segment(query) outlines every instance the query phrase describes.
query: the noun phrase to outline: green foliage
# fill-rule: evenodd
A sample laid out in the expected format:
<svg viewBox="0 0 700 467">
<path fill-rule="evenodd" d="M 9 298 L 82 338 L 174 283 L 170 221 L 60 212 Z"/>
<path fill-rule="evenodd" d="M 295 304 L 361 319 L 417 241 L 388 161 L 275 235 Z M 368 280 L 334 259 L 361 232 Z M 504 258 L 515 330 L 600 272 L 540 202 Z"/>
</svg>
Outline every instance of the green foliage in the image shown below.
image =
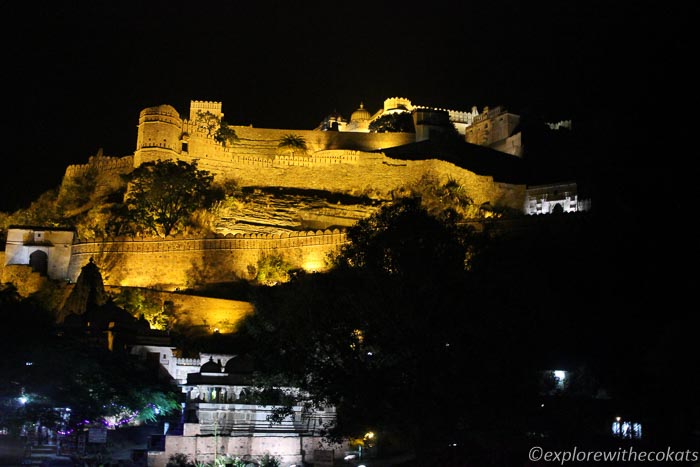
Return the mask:
<svg viewBox="0 0 700 467">
<path fill-rule="evenodd" d="M 274 456 L 269 453 L 265 453 L 260 459 L 259 463 L 260 467 L 281 467 L 281 458 Z"/>
<path fill-rule="evenodd" d="M 350 242 L 342 249 L 329 273 L 302 276 L 286 284 L 255 290 L 256 313 L 247 317 L 241 329 L 257 343 L 254 350 L 261 374 L 274 375 L 303 390 L 313 405 L 331 404 L 336 407 L 339 423 L 326 434 L 331 438 L 364 434 L 370 426 L 403 437 L 404 441 L 427 448 L 441 446 L 444 440 L 478 428 L 492 418 L 513 421 L 512 431 L 519 429 L 518 408 L 508 403 L 531 396 L 528 364 L 505 350 L 519 345 L 521 321 L 514 316 L 492 312 L 483 278 L 467 267 L 466 257 L 481 254 L 480 238 L 471 230 L 462 228 L 449 217 L 432 217 L 414 198 L 406 198 L 347 229 Z"/>
<path fill-rule="evenodd" d="M 85 171 L 75 176 L 65 178 L 60 188 L 58 195 L 58 204 L 63 211 L 70 211 L 79 209 L 90 202 L 94 194 L 97 183 L 98 169 L 94 166 L 90 165 Z"/>
<path fill-rule="evenodd" d="M 290 271 L 294 268 L 291 264 L 285 260 L 281 254 L 277 252 L 263 255 L 258 261 L 255 277 L 255 281 L 264 285 L 274 285 L 281 283 L 288 282 L 290 279 Z"/>
<path fill-rule="evenodd" d="M 163 302 L 158 298 L 143 289 L 124 287 L 114 299 L 114 303 L 128 312 L 135 317 L 143 316 L 150 324 L 151 328 L 163 330 L 170 328 L 174 318 L 173 302 Z"/>
<path fill-rule="evenodd" d="M 221 119 L 211 112 L 207 111 L 198 111 L 195 118 L 195 122 L 199 130 L 205 132 L 209 136 L 214 136 L 216 130 L 220 127 L 221 123 Z"/>
<path fill-rule="evenodd" d="M 196 464 L 191 462 L 188 455 L 183 453 L 175 453 L 169 457 L 166 467 L 191 467 Z"/>
<path fill-rule="evenodd" d="M 146 231 L 166 236 L 171 234 L 177 227 L 182 227 L 184 222 L 198 207 L 202 207 L 207 199 L 213 178 L 209 172 L 197 169 L 197 162 L 191 163 L 167 160 L 144 163 L 127 176 L 130 185 L 126 197 L 124 215 L 136 226 Z"/>
<path fill-rule="evenodd" d="M 178 389 L 167 382 L 158 379 L 157 375 L 142 361 L 123 353 L 114 353 L 102 348 L 88 346 L 68 335 L 59 335 L 56 330 L 52 314 L 29 300 L 19 298 L 13 288 L 3 288 L 0 294 L 0 350 L 4 356 L 0 364 L 4 384 L 0 382 L 0 396 L 17 396 L 22 387 L 31 400 L 24 406 L 25 416 L 49 420 L 55 407 L 71 407 L 72 426 L 86 420 L 98 421 L 110 416 L 118 420 L 135 417 L 142 421 L 154 421 L 157 417 L 177 412 L 180 408 Z"/>
<path fill-rule="evenodd" d="M 482 212 L 467 193 L 466 188 L 450 177 L 445 183 L 441 183 L 437 176 L 431 173 L 424 173 L 419 179 L 408 185 L 406 191 L 394 193 L 395 198 L 416 197 L 420 199 L 421 205 L 427 212 L 436 217 L 447 216 L 454 214 L 465 220 L 483 217 Z"/>
<path fill-rule="evenodd" d="M 55 188 L 47 191 L 42 194 L 25 209 L 21 209 L 15 212 L 11 216 L 11 223 L 22 225 L 38 225 L 48 227 L 53 227 L 66 226 L 67 222 L 60 207 L 57 202 L 58 196 L 58 192 Z"/>
<path fill-rule="evenodd" d="M 420 201 L 414 198 L 399 199 L 392 205 L 381 209 L 377 214 L 361 220 L 348 232 L 349 243 L 343 246 L 340 253 L 334 260 L 336 266 L 354 268 L 365 268 L 396 276 L 402 276 L 419 272 L 421 277 L 425 274 L 441 274 L 465 269 L 465 260 L 470 250 L 470 242 L 476 241 L 472 230 L 458 226 L 450 217 L 438 218 L 433 216 L 421 206 Z"/>
<path fill-rule="evenodd" d="M 393 132 L 404 132 L 415 133 L 415 127 L 412 115 L 410 112 L 396 112 L 385 115 L 383 115 L 369 124 L 369 130 L 374 133 Z"/>
<path fill-rule="evenodd" d="M 285 134 L 280 140 L 278 144 L 278 149 L 290 151 L 294 156 L 297 152 L 301 152 L 302 154 L 306 154 L 308 148 L 306 140 L 301 136 L 293 134 Z"/>
<path fill-rule="evenodd" d="M 225 146 L 232 144 L 239 140 L 239 139 L 234 129 L 229 126 L 226 122 L 222 120 L 219 127 L 216 131 L 214 136 L 214 140 Z"/>
<path fill-rule="evenodd" d="M 234 129 L 225 121 L 211 112 L 207 111 L 198 111 L 196 115 L 195 121 L 199 130 L 204 132 L 218 142 L 224 146 L 235 143 L 239 139 Z"/>
</svg>

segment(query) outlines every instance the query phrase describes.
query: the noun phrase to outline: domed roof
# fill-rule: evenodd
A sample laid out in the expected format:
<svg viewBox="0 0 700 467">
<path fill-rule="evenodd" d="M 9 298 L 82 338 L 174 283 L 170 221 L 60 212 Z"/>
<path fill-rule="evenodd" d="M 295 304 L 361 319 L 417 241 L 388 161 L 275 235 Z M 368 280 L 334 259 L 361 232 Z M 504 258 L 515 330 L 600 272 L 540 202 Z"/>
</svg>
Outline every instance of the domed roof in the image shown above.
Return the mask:
<svg viewBox="0 0 700 467">
<path fill-rule="evenodd" d="M 241 355 L 229 359 L 225 366 L 225 372 L 229 374 L 251 374 L 254 369 L 253 360 L 251 356 L 245 355 Z"/>
<path fill-rule="evenodd" d="M 359 108 L 355 111 L 352 113 L 350 121 L 352 122 L 362 120 L 369 120 L 371 116 L 369 112 L 365 109 L 363 103 L 361 103 Z"/>
<path fill-rule="evenodd" d="M 221 373 L 222 368 L 221 367 L 220 363 L 216 362 L 214 362 L 212 357 L 210 355 L 210 359 L 202 365 L 200 369 L 200 373 Z"/>
<path fill-rule="evenodd" d="M 158 106 L 146 108 L 141 111 L 141 116 L 150 115 L 166 115 L 175 117 L 179 118 L 179 114 L 176 109 L 172 106 L 167 104 L 163 104 Z"/>
</svg>

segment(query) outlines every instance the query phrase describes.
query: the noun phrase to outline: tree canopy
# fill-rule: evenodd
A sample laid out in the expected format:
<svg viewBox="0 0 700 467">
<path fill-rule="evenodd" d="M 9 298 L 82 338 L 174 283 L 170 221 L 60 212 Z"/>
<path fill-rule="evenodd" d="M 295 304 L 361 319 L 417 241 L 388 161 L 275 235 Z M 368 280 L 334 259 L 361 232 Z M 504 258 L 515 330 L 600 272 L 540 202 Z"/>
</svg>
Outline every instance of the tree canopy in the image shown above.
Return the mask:
<svg viewBox="0 0 700 467">
<path fill-rule="evenodd" d="M 205 205 L 214 176 L 206 171 L 198 169 L 197 162 L 190 163 L 180 160 L 165 160 L 143 163 L 126 176 L 130 185 L 126 195 L 125 204 L 127 218 L 133 223 L 148 231 L 166 236 L 170 234 L 188 218 L 196 209 Z"/>
<path fill-rule="evenodd" d="M 204 132 L 218 142 L 224 146 L 231 144 L 239 140 L 236 132 L 225 120 L 208 111 L 198 111 L 196 115 L 196 122 L 199 130 Z"/>
<path fill-rule="evenodd" d="M 176 386 L 158 378 L 157 374 L 143 362 L 125 354 L 90 345 L 84 340 L 60 333 L 52 314 L 29 299 L 22 299 L 11 286 L 3 286 L 0 291 L 0 350 L 3 355 L 0 366 L 3 377 L 0 386 L 0 400 L 15 401 L 22 395 L 26 398 L 23 405 L 0 407 L 0 424 L 12 430 L 27 421 L 41 419 L 44 425 L 59 428 L 63 421 L 57 418 L 56 408 L 71 408 L 70 426 L 74 427 L 86 421 L 108 421 L 117 424 L 131 420 L 154 421 L 158 416 L 179 411 L 179 396 Z"/>
<path fill-rule="evenodd" d="M 415 127 L 412 115 L 410 112 L 396 112 L 384 115 L 383 115 L 370 123 L 369 128 L 370 132 L 378 133 L 389 132 L 407 132 L 411 133 L 415 132 Z"/>
<path fill-rule="evenodd" d="M 415 199 L 406 198 L 348 229 L 349 242 L 334 260 L 335 267 L 328 273 L 299 276 L 288 284 L 259 290 L 255 298 L 256 312 L 246 320 L 243 330 L 255 338 L 257 357 L 266 374 L 275 375 L 300 386 L 317 402 L 336 405 L 339 422 L 329 436 L 359 436 L 370 430 L 427 452 L 438 451 L 450 442 L 458 442 L 470 433 L 482 434 L 499 426 L 504 443 L 509 432 L 517 430 L 521 402 L 533 393 L 529 385 L 534 383 L 531 365 L 519 360 L 518 319 L 506 320 L 506 312 L 492 313 L 470 266 L 480 247 L 476 233 L 449 220 L 429 215 Z"/>
<path fill-rule="evenodd" d="M 278 144 L 278 149 L 283 150 L 288 150 L 294 155 L 298 152 L 305 154 L 308 148 L 306 140 L 301 136 L 294 134 L 285 134 L 280 140 Z"/>
</svg>

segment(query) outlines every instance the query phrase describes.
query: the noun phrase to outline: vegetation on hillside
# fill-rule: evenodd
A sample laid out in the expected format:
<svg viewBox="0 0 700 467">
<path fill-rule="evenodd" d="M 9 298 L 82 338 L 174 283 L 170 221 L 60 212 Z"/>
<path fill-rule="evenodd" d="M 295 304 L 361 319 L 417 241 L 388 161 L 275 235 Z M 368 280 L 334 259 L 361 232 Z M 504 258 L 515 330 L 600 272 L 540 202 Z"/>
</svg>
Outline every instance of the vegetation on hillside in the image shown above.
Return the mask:
<svg viewBox="0 0 700 467">
<path fill-rule="evenodd" d="M 225 120 L 208 111 L 198 111 L 196 115 L 195 121 L 199 129 L 225 147 L 231 145 L 239 140 L 236 132 Z"/>
<path fill-rule="evenodd" d="M 125 176 L 129 186 L 125 199 L 124 210 L 122 211 L 124 223 L 119 227 L 124 230 L 167 236 L 174 232 L 177 228 L 181 228 L 195 210 L 206 205 L 209 198 L 213 175 L 206 171 L 198 169 L 196 161 L 190 164 L 183 161 L 167 161 L 145 162 Z"/>
<path fill-rule="evenodd" d="M 307 150 L 308 148 L 306 140 L 301 136 L 294 134 L 285 134 L 280 140 L 278 144 L 278 150 L 285 152 L 289 152 L 293 156 L 297 154 L 306 155 Z"/>
<path fill-rule="evenodd" d="M 518 320 L 503 322 L 504 315 L 483 314 L 487 300 L 480 288 L 478 254 L 482 247 L 480 237 L 448 217 L 435 217 L 426 211 L 416 198 L 404 198 L 348 230 L 350 241 L 334 260 L 335 267 L 329 273 L 300 276 L 285 285 L 257 290 L 254 300 L 257 312 L 246 319 L 243 330 L 255 344 L 253 350 L 265 374 L 303 388 L 317 404 L 331 404 L 337 407 L 338 425 L 327 435 L 360 437 L 369 430 L 387 439 L 431 450 L 463 436 L 475 425 L 508 414 L 509 420 L 517 420 L 518 410 L 504 401 L 488 415 L 478 401 L 493 401 L 513 393 L 531 394 L 526 387 L 533 379 L 525 377 L 530 367 L 496 349 L 503 344 L 516 345 Z M 499 377 L 493 380 L 494 369 L 499 368 Z M 484 342 L 485 336 L 491 336 L 492 342 Z M 466 383 L 460 375 L 470 375 Z"/>
<path fill-rule="evenodd" d="M 369 127 L 369 131 L 374 133 L 395 132 L 407 132 L 411 133 L 415 132 L 415 126 L 413 120 L 412 112 L 396 112 L 383 115 L 370 123 Z"/>
</svg>

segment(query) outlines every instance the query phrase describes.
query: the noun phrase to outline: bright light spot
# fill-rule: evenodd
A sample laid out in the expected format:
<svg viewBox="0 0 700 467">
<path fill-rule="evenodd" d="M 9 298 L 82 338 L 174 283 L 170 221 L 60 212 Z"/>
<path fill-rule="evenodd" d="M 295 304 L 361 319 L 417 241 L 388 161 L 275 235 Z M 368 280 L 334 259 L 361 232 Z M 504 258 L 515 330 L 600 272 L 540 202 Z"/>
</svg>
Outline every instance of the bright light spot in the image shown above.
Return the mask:
<svg viewBox="0 0 700 467">
<path fill-rule="evenodd" d="M 32 366 L 33 364 L 33 362 L 25 362 L 25 365 L 28 366 Z"/>
<path fill-rule="evenodd" d="M 20 396 L 18 399 L 19 403 L 23 405 L 28 401 L 28 398 L 25 396 Z"/>
<path fill-rule="evenodd" d="M 356 456 L 353 454 L 349 454 L 351 455 L 347 455 L 344 457 L 344 461 L 345 459 L 346 461 L 354 459 Z"/>
<path fill-rule="evenodd" d="M 311 273 L 323 270 L 324 269 L 324 258 L 319 255 L 315 255 L 311 254 L 305 260 L 302 265 L 302 267 L 306 272 Z"/>
<path fill-rule="evenodd" d="M 568 375 L 566 371 L 560 370 L 556 370 L 552 372 L 555 380 L 556 380 L 556 384 L 557 388 L 562 389 L 565 387 Z"/>
<path fill-rule="evenodd" d="M 374 433 L 372 432 L 367 432 L 364 436 L 365 439 L 373 439 L 374 437 Z"/>
<path fill-rule="evenodd" d="M 368 356 L 372 356 L 374 354 L 370 351 L 368 351 L 367 354 Z"/>
<path fill-rule="evenodd" d="M 543 403 L 542 402 L 541 407 L 544 407 L 546 405 Z"/>
</svg>

